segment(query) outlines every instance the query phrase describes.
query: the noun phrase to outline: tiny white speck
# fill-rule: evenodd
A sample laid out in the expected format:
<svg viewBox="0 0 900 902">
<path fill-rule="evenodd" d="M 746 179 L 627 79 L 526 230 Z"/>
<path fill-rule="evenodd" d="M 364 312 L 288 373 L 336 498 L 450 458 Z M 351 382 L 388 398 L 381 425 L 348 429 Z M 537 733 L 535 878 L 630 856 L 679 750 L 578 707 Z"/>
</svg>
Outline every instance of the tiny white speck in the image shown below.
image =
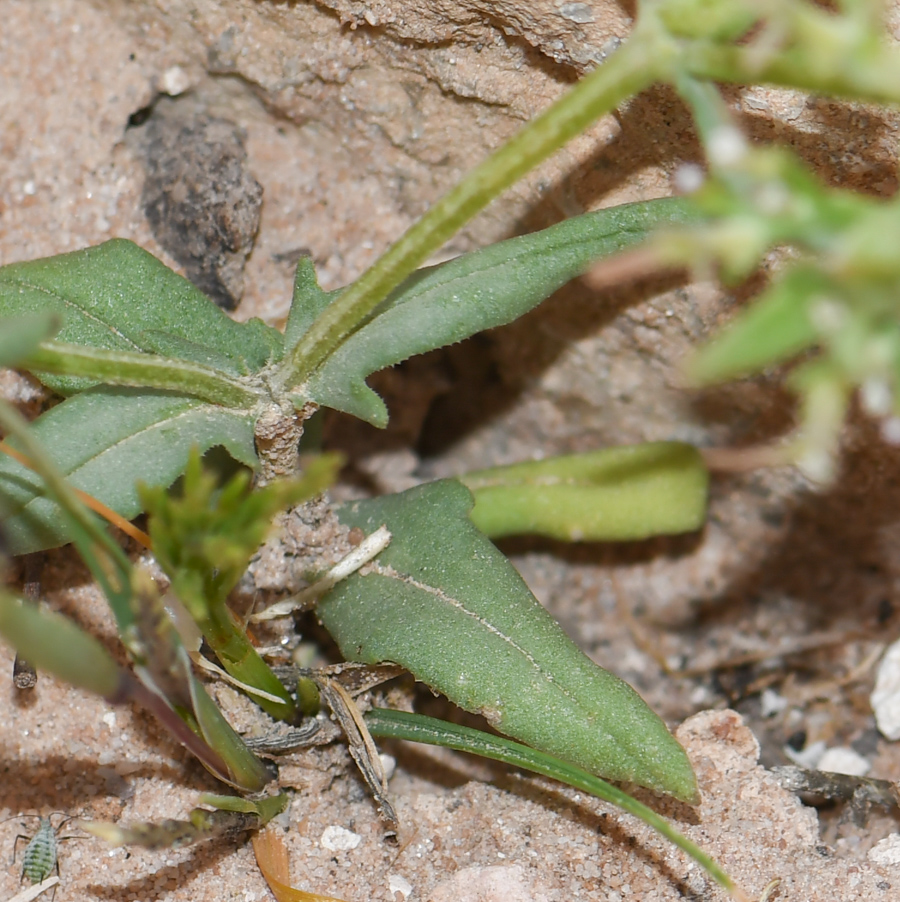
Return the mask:
<svg viewBox="0 0 900 902">
<path fill-rule="evenodd" d="M 393 776 L 396 770 L 396 760 L 393 756 L 383 753 L 382 752 L 379 756 L 385 776 L 385 779 L 389 781 Z"/>
<path fill-rule="evenodd" d="M 853 749 L 848 747 L 834 747 L 829 749 L 822 755 L 817 764 L 819 770 L 861 777 L 867 774 L 871 766 L 868 760 Z"/>
<path fill-rule="evenodd" d="M 730 126 L 723 126 L 712 131 L 708 144 L 708 153 L 711 161 L 716 165 L 725 166 L 733 165 L 740 161 L 747 151 L 748 147 L 746 140 L 739 130 Z"/>
<path fill-rule="evenodd" d="M 115 728 L 116 723 L 116 716 L 115 712 L 108 712 L 102 716 L 102 721 L 111 729 Z"/>
<path fill-rule="evenodd" d="M 883 378 L 872 377 L 863 382 L 860 395 L 863 406 L 869 413 L 878 416 L 885 416 L 890 412 L 893 405 L 893 398 L 890 385 Z"/>
<path fill-rule="evenodd" d="M 676 170 L 674 177 L 674 183 L 677 190 L 684 194 L 690 194 L 700 189 L 704 183 L 705 175 L 704 170 L 699 166 L 693 163 L 680 165 Z"/>
<path fill-rule="evenodd" d="M 191 81 L 189 75 L 181 66 L 175 65 L 166 69 L 161 78 L 159 84 L 159 88 L 161 92 L 173 97 L 181 95 L 190 87 Z"/>
<path fill-rule="evenodd" d="M 889 444 L 894 445 L 900 445 L 900 418 L 896 417 L 890 417 L 883 422 L 881 428 L 882 439 Z"/>
<path fill-rule="evenodd" d="M 24 183 L 22 190 L 24 194 L 28 196 L 32 196 L 36 194 L 37 190 L 36 184 L 34 180 L 29 180 Z"/>
</svg>

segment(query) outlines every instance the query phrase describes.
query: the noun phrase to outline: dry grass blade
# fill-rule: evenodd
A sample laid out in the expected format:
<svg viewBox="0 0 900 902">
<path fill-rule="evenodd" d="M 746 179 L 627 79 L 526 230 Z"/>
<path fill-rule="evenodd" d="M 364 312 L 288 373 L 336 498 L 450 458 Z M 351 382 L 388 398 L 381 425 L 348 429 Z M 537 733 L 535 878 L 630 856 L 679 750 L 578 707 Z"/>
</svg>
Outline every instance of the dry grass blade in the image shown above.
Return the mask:
<svg viewBox="0 0 900 902">
<path fill-rule="evenodd" d="M 381 759 L 361 712 L 349 692 L 338 680 L 321 677 L 315 678 L 323 699 L 331 709 L 340 726 L 347 738 L 350 752 L 374 798 L 381 814 L 392 830 L 396 830 L 398 825 L 397 816 L 388 798 L 387 780 Z"/>
<path fill-rule="evenodd" d="M 40 883 L 29 887 L 7 900 L 7 902 L 30 902 L 35 899 L 47 890 L 59 885 L 60 879 L 58 876 L 52 876 Z"/>
<path fill-rule="evenodd" d="M 290 886 L 290 874 L 287 849 L 280 834 L 270 826 L 254 835 L 252 842 L 258 865 L 277 902 L 345 902 L 337 898 L 300 890 Z"/>
</svg>

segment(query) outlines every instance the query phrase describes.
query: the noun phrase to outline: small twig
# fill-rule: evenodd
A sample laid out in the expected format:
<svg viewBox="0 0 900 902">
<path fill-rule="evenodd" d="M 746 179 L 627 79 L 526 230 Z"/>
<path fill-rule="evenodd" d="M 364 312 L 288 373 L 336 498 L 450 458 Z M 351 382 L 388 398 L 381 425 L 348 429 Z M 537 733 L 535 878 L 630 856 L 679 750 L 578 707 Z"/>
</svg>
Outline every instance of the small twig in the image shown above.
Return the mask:
<svg viewBox="0 0 900 902">
<path fill-rule="evenodd" d="M 900 784 L 892 781 L 816 770 L 811 770 L 791 765 L 773 768 L 772 772 L 783 788 L 791 792 L 803 792 L 822 797 L 827 800 L 866 802 L 888 809 L 900 806 Z"/>
<path fill-rule="evenodd" d="M 299 727 L 290 727 L 281 723 L 272 731 L 262 736 L 253 737 L 245 735 L 242 738 L 247 747 L 255 752 L 268 755 L 276 755 L 289 753 L 298 749 L 327 744 L 340 737 L 338 727 L 327 720 L 323 722 L 316 718 L 309 718 Z M 326 724 L 332 729 L 327 729 Z"/>
<path fill-rule="evenodd" d="M 25 577 L 23 587 L 23 597 L 30 602 L 35 603 L 40 602 L 41 590 L 40 578 L 41 574 L 41 556 L 38 552 L 25 556 Z M 16 689 L 21 690 L 30 690 L 36 686 L 38 677 L 35 667 L 17 652 L 14 659 L 13 676 L 13 682 Z"/>
<path fill-rule="evenodd" d="M 717 472 L 739 473 L 761 469 L 788 466 L 793 463 L 792 449 L 786 445 L 761 445 L 741 448 L 731 447 L 723 447 L 705 448 L 700 450 L 705 464 L 709 470 Z"/>
<path fill-rule="evenodd" d="M 360 544 L 331 568 L 327 572 L 322 578 L 295 595 L 274 604 L 264 610 L 251 615 L 250 620 L 256 622 L 287 616 L 297 611 L 307 610 L 313 607 L 318 599 L 329 591 L 339 582 L 345 579 L 369 562 L 388 546 L 391 540 L 391 535 L 386 526 L 382 526 L 364 539 Z"/>
<path fill-rule="evenodd" d="M 316 679 L 324 700 L 331 709 L 347 737 L 351 756 L 356 763 L 377 804 L 382 816 L 395 831 L 397 827 L 397 816 L 387 796 L 388 791 L 386 775 L 375 743 L 357 705 L 345 687 L 335 679 L 321 677 Z"/>
</svg>

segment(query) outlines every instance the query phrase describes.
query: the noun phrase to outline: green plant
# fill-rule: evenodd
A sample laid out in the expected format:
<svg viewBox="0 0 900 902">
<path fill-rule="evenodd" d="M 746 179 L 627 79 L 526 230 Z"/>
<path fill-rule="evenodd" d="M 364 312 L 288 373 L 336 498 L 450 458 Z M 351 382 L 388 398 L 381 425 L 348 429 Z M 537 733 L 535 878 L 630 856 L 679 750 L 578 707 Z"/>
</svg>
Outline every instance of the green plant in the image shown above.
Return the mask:
<svg viewBox="0 0 900 902">
<path fill-rule="evenodd" d="M 298 267 L 290 315 L 283 335 L 259 322 L 234 324 L 185 281 L 129 242 L 115 241 L 82 252 L 0 268 L 0 314 L 54 313 L 63 321 L 55 341 L 37 343 L 34 321 L 17 325 L 33 347 L 18 362 L 68 399 L 38 419 L 27 454 L 36 462 L 41 444 L 52 449 L 55 468 L 39 461 L 39 476 L 13 461 L 0 466 L 0 489 L 10 512 L 4 526 L 11 550 L 21 552 L 74 540 L 89 559 L 99 540 L 54 471 L 125 516 L 155 507 L 155 550 L 170 542 L 169 575 L 233 677 L 261 689 L 267 678 L 224 614 L 224 600 L 264 520 L 298 488 L 264 497 L 246 517 L 238 512 L 246 487 L 206 488 L 190 452 L 221 445 L 238 461 L 259 470 L 260 487 L 293 473 L 303 420 L 323 405 L 383 426 L 388 412 L 364 381 L 375 370 L 518 317 L 601 256 L 634 246 L 657 224 L 682 224 L 646 246 L 658 264 L 719 265 L 726 279 L 746 276 L 771 247 L 789 244 L 801 251 L 735 328 L 697 358 L 690 371 L 698 382 L 749 372 L 818 345 L 823 352 L 793 378 L 804 402 L 802 432 L 780 457 L 826 475 L 850 389 L 862 383 L 875 412 L 896 416 L 895 383 L 900 353 L 894 303 L 897 280 L 895 206 L 823 188 L 783 151 L 748 148 L 710 81 L 779 84 L 875 101 L 900 101 L 900 55 L 883 40 L 878 2 L 843 2 L 833 11 L 799 0 L 776 3 L 727 0 L 657 0 L 641 4 L 633 35 L 619 51 L 475 170 L 345 291 L 323 293 L 307 260 Z M 546 616 L 492 545 L 469 523 L 469 495 L 457 483 L 436 483 L 402 495 L 348 505 L 335 512 L 345 524 L 371 530 L 387 522 L 394 538 L 369 571 L 340 582 L 320 605 L 320 615 L 348 658 L 398 661 L 462 706 L 481 711 L 507 733 L 602 775 L 633 781 L 690 800 L 697 792 L 688 761 L 661 724 L 625 685 L 589 664 Z M 674 85 L 694 113 L 711 171 L 691 203 L 668 199 L 587 215 L 420 272 L 413 270 L 491 199 L 598 117 L 655 81 Z M 592 524 L 576 509 L 549 518 L 531 516 L 536 504 L 558 504 L 560 482 L 581 488 L 596 484 L 598 461 L 551 461 L 466 478 L 475 496 L 475 519 L 494 535 L 531 528 L 554 536 L 619 538 L 696 528 L 702 521 L 706 476 L 689 448 L 628 451 L 653 503 L 624 525 Z M 263 778 L 251 765 L 216 760 L 232 740 L 204 725 L 212 716 L 179 652 L 178 678 L 168 693 L 185 701 L 179 709 L 205 740 L 207 766 L 244 789 Z M 126 643 L 152 596 L 105 545 L 117 582 L 97 563 Z M 187 498 L 202 498 L 209 515 L 198 526 L 214 539 L 191 548 L 176 536 L 183 516 L 160 491 L 138 492 L 136 472 L 163 488 L 188 469 Z M 2 627 L 9 636 L 33 615 L 9 601 Z M 544 729 L 549 710 L 573 726 L 561 744 Z M 294 702 L 270 683 L 272 713 L 293 717 Z M 244 536 L 232 547 L 220 526 L 236 516 Z M 621 451 L 602 459 L 599 473 L 622 471 Z M 210 575 L 223 548 L 231 555 L 227 577 Z M 99 691 L 110 697 L 125 678 L 111 671 Z M 524 694 L 543 698 L 542 710 L 521 705 Z M 497 668 L 496 640 L 510 667 Z M 479 668 L 473 681 L 461 680 L 468 667 Z"/>
<path fill-rule="evenodd" d="M 257 525 L 228 568 L 220 561 L 237 538 L 228 510 L 243 495 L 241 486 L 226 487 L 215 511 L 206 512 L 214 487 L 187 466 L 191 449 L 223 445 L 242 463 L 262 466 L 263 483 L 296 469 L 296 446 L 303 418 L 318 403 L 350 411 L 379 424 L 387 417 L 382 402 L 363 383 L 370 371 L 518 316 L 601 255 L 645 236 L 649 222 L 685 218 L 685 206 L 675 200 L 640 204 L 570 220 L 537 235 L 514 239 L 411 277 L 333 353 L 301 389 L 297 384 L 297 347 L 339 301 L 318 289 L 308 261 L 300 265 L 284 337 L 258 321 L 241 325 L 230 320 L 192 286 L 132 243 L 117 241 L 65 256 L 0 269 L 0 293 L 7 308 L 67 311 L 57 342 L 41 344 L 26 364 L 53 388 L 72 396 L 35 421 L 33 436 L 54 451 L 54 461 L 72 483 L 127 517 L 151 508 L 153 547 L 183 600 L 231 676 L 282 698 L 282 705 L 264 701 L 270 713 L 291 718 L 293 705 L 267 671 L 238 633 L 222 606 L 263 534 Z M 602 750 L 588 733 L 578 744 L 577 761 L 588 768 L 690 799 L 697 793 L 687 759 L 660 722 L 624 684 L 592 665 L 549 619 L 502 556 L 468 521 L 468 491 L 435 484 L 399 499 L 389 520 L 394 539 L 387 555 L 402 554 L 405 590 L 431 602 L 414 613 L 416 637 L 402 638 L 394 617 L 387 617 L 394 639 L 378 648 L 384 660 L 408 662 L 408 644 L 435 650 L 449 639 L 455 648 L 477 650 L 489 635 L 502 636 L 511 672 L 502 674 L 481 651 L 482 701 L 466 697 L 455 673 L 410 664 L 413 673 L 467 708 L 483 710 L 515 736 L 533 743 L 542 717 L 533 707 L 518 718 L 505 711 L 528 684 L 542 685 L 575 723 L 596 724 L 614 740 Z M 8 543 L 17 553 L 66 541 L 71 531 L 55 505 L 41 494 L 41 479 L 10 459 L 0 469 L 11 514 L 4 523 Z M 662 509 L 668 530 L 686 531 L 702 524 L 706 479 L 699 457 L 686 453 L 653 461 L 656 490 L 643 508 L 647 533 Z M 423 511 L 430 529 L 451 536 L 457 522 L 464 529 L 435 581 L 426 577 L 424 547 L 415 545 Z M 337 606 L 327 625 L 346 652 L 364 625 L 360 606 Z M 242 515 L 244 525 L 265 523 L 290 500 L 274 484 L 258 487 L 255 511 Z M 139 493 L 136 475 L 165 488 L 187 467 L 190 478 L 180 507 L 158 490 Z M 195 552 L 218 573 L 214 582 L 199 580 Z M 478 574 L 462 577 L 455 572 L 471 559 L 487 561 Z M 579 672 L 578 686 L 561 692 L 558 672 Z M 200 550 L 194 541 L 208 527 L 221 537 Z M 496 619 L 511 607 L 517 612 L 518 630 Z M 435 592 L 448 599 L 441 610 L 434 607 Z M 350 509 L 336 511 L 349 523 Z"/>
</svg>

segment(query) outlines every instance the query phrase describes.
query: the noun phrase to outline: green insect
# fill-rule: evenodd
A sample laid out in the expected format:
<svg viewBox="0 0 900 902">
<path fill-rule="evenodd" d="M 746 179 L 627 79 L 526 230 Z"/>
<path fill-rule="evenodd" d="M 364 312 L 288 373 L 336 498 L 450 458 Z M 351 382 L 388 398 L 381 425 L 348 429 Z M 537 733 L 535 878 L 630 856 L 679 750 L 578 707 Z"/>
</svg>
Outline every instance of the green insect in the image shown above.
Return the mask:
<svg viewBox="0 0 900 902">
<path fill-rule="evenodd" d="M 72 820 L 74 816 L 65 817 L 54 829 L 50 816 L 23 815 L 20 817 L 30 817 L 39 819 L 38 830 L 27 843 L 23 856 L 22 877 L 27 876 L 33 886 L 47 879 L 54 870 L 59 874 L 57 846 L 59 842 L 73 837 L 58 837 L 59 832 L 65 823 Z M 15 857 L 15 845 L 21 839 L 28 839 L 24 835 L 18 835 L 14 845 L 14 859 Z"/>
</svg>

